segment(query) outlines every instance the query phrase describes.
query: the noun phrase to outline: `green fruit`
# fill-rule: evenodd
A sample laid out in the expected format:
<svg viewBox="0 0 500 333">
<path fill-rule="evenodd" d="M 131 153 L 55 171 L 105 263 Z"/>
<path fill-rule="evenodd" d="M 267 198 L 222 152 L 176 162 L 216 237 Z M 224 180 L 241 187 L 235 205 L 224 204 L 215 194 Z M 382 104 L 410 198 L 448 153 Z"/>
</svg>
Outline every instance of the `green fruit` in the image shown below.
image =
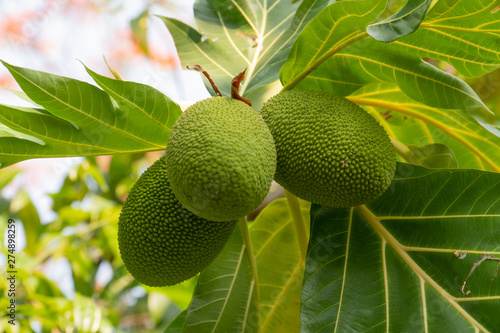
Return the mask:
<svg viewBox="0 0 500 333">
<path fill-rule="evenodd" d="M 174 285 L 194 276 L 210 264 L 222 250 L 236 225 L 236 221 L 224 222 L 213 222 L 199 217 L 186 210 L 177 200 L 171 190 L 167 176 L 165 158 L 162 157 L 146 170 L 132 188 L 123 206 L 118 223 L 118 244 L 122 259 L 127 269 L 139 282 L 149 286 L 159 286 Z"/>
<path fill-rule="evenodd" d="M 327 207 L 345 208 L 368 203 L 381 195 L 391 183 L 396 168 L 395 151 L 385 130 L 371 115 L 354 103 L 344 98 L 326 92 L 296 89 L 289 91 L 285 91 L 274 96 L 265 103 L 260 112 L 270 129 L 275 141 L 278 157 L 277 169 L 274 179 L 287 190 L 298 197 Z"/>
<path fill-rule="evenodd" d="M 196 103 L 188 108 L 179 118 L 173 126 L 166 150 L 167 170 L 173 192 L 181 203 L 189 210 L 199 216 L 216 221 L 226 221 L 240 218 L 254 210 L 264 200 L 269 190 L 276 167 L 276 152 L 274 142 L 268 127 L 256 111 L 241 101 L 224 97 L 212 97 Z"/>
</svg>

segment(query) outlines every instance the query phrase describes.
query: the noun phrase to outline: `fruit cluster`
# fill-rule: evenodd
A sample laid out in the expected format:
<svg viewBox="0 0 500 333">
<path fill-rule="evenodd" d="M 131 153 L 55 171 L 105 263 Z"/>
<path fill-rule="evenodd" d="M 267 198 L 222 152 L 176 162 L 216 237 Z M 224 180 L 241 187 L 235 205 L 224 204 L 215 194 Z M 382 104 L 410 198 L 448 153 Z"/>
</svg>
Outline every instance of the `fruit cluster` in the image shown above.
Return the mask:
<svg viewBox="0 0 500 333">
<path fill-rule="evenodd" d="M 384 129 L 371 115 L 347 99 L 323 92 L 296 89 L 282 92 L 268 100 L 258 113 L 240 100 L 223 97 L 213 97 L 194 104 L 183 113 L 172 128 L 165 155 L 146 171 L 132 188 L 120 214 L 118 239 L 121 255 L 127 268 L 139 282 L 152 286 L 172 285 L 194 276 L 210 264 L 224 247 L 238 220 L 253 211 L 266 197 L 273 179 L 294 195 L 308 201 L 330 207 L 350 207 L 367 203 L 379 197 L 389 186 L 395 171 L 395 152 Z"/>
</svg>

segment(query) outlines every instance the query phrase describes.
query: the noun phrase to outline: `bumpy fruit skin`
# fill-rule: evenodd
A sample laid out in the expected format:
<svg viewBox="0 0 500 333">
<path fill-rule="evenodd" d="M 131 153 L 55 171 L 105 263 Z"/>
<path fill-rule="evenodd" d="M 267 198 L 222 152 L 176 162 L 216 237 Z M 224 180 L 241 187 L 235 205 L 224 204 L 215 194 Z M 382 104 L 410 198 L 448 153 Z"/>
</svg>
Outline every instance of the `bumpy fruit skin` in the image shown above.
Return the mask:
<svg viewBox="0 0 500 333">
<path fill-rule="evenodd" d="M 208 266 L 217 256 L 224 247 L 238 221 L 220 222 L 209 221 L 193 214 L 184 208 L 177 200 L 171 190 L 166 171 L 165 158 L 162 157 L 146 170 L 132 188 L 124 204 L 119 218 L 118 229 L 118 243 L 121 256 L 126 268 L 139 282 L 149 286 L 165 286 L 179 283 L 194 276 Z"/>
<path fill-rule="evenodd" d="M 275 141 L 278 157 L 277 168 L 274 179 L 287 190 L 298 197 L 314 203 L 336 208 L 346 208 L 368 203 L 381 195 L 391 183 L 396 168 L 395 151 L 385 130 L 374 118 L 359 106 L 345 98 L 321 91 L 296 89 L 282 92 L 269 99 L 263 106 L 260 112 L 270 129 Z"/>
<path fill-rule="evenodd" d="M 243 217 L 255 209 L 265 198 L 269 190 L 276 167 L 276 150 L 272 136 L 266 124 L 256 111 L 241 101 L 224 97 L 212 97 L 196 103 L 188 108 L 179 118 L 173 126 L 166 150 L 167 170 L 173 191 L 180 202 L 189 210 L 199 216 L 216 221 L 226 221 Z"/>
</svg>

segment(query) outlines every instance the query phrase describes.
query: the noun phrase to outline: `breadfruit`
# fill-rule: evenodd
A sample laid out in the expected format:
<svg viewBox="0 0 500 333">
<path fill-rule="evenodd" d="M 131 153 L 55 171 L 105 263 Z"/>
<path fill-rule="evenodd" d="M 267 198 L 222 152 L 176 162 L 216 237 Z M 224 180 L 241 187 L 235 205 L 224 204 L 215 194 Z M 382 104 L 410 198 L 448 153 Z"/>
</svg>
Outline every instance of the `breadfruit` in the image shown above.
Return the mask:
<svg viewBox="0 0 500 333">
<path fill-rule="evenodd" d="M 254 210 L 265 198 L 269 190 L 276 167 L 276 150 L 272 136 L 266 124 L 256 111 L 246 104 L 238 100 L 225 97 L 212 97 L 196 103 L 185 110 L 173 126 L 166 149 L 167 169 L 173 193 L 186 208 L 198 216 L 215 221 L 226 221 L 240 218 Z"/>
<path fill-rule="evenodd" d="M 184 208 L 175 197 L 171 190 L 167 176 L 165 158 L 163 157 L 158 160 L 143 173 L 132 188 L 124 204 L 119 218 L 118 229 L 118 243 L 121 256 L 126 268 L 139 282 L 149 286 L 164 286 L 177 284 L 196 275 L 211 263 L 224 247 L 238 221 L 220 222 L 209 221 L 193 214 Z"/>
<path fill-rule="evenodd" d="M 305 200 L 325 206 L 337 208 L 345 208 L 368 203 L 381 195 L 391 183 L 396 168 L 395 151 L 385 130 L 372 116 L 359 106 L 345 98 L 321 91 L 295 89 L 277 94 L 265 102 L 260 112 L 270 129 L 274 139 L 277 151 L 277 168 L 274 179 L 292 194 Z"/>
</svg>

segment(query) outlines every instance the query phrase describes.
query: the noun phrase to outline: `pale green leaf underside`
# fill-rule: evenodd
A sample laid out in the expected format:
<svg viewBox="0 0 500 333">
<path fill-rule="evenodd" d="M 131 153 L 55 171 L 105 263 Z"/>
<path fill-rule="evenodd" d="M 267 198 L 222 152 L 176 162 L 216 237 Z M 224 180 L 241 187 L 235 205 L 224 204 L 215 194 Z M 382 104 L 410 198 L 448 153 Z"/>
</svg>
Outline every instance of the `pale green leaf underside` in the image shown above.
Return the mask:
<svg viewBox="0 0 500 333">
<path fill-rule="evenodd" d="M 151 87 L 137 83 L 110 79 L 88 70 L 95 80 L 105 91 L 87 83 L 73 79 L 5 64 L 28 98 L 45 109 L 0 105 L 0 123 L 10 129 L 10 135 L 6 129 L 0 137 L 0 166 L 4 167 L 20 161 L 33 158 L 102 155 L 160 150 L 165 149 L 171 127 L 181 112 L 180 107 L 160 92 Z"/>
<path fill-rule="evenodd" d="M 451 148 L 460 168 L 469 168 L 489 170 L 500 172 L 500 138 L 486 130 L 464 111 L 434 108 L 415 101 L 406 96 L 395 84 L 370 84 L 357 91 L 348 98 L 357 104 L 361 105 L 375 117 L 386 129 L 389 135 L 408 145 L 419 145 L 434 143 L 441 143 Z"/>
<path fill-rule="evenodd" d="M 472 290 L 469 298 L 461 294 L 462 284 L 473 264 L 487 252 L 500 257 L 499 235 L 500 231 L 500 175 L 493 173 L 468 170 L 431 170 L 399 163 L 395 178 L 389 189 L 375 202 L 357 209 L 334 209 L 313 205 L 311 212 L 311 232 L 302 297 L 301 332 L 495 332 L 500 324 L 500 317 L 493 315 L 500 311 L 500 278 L 492 279 L 496 268 L 496 262 L 487 262 L 477 269 L 468 282 L 467 289 Z M 458 250 L 468 254 L 464 259 L 458 259 L 454 253 Z"/>
<path fill-rule="evenodd" d="M 329 1 L 307 0 L 296 2 L 277 0 L 260 1 L 256 0 L 238 0 L 218 1 L 202 0 L 195 3 L 194 9 L 197 28 L 193 28 L 173 18 L 161 17 L 174 39 L 183 67 L 196 64 L 201 65 L 210 75 L 223 95 L 230 96 L 230 80 L 239 73 L 246 69 L 246 76 L 240 88 L 240 95 L 246 95 L 254 90 L 277 80 L 279 71 L 295 39 L 306 23 L 326 5 Z M 206 80 L 209 91 L 213 93 L 210 86 Z"/>
</svg>

